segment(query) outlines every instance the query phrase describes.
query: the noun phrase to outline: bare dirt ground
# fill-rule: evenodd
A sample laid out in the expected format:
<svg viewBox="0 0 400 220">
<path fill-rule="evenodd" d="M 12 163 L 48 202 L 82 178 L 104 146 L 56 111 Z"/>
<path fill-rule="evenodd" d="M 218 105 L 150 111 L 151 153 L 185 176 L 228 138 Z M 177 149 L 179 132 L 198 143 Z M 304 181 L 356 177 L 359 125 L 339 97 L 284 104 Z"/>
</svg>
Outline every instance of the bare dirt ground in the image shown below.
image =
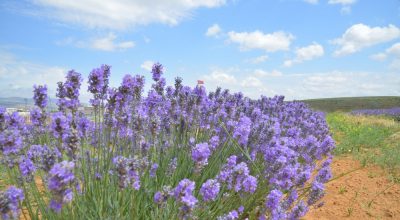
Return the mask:
<svg viewBox="0 0 400 220">
<path fill-rule="evenodd" d="M 395 184 L 388 179 L 388 174 L 382 169 L 376 165 L 367 166 L 357 170 L 356 169 L 362 167 L 358 161 L 348 156 L 346 157 L 338 157 L 334 159 L 331 166 L 334 178 L 350 171 L 355 170 L 355 171 L 341 177 L 326 184 L 326 195 L 322 200 L 325 204 L 320 208 L 311 207 L 309 212 L 304 218 L 305 220 L 354 219 L 360 220 L 367 219 L 400 219 L 400 184 Z"/>
</svg>

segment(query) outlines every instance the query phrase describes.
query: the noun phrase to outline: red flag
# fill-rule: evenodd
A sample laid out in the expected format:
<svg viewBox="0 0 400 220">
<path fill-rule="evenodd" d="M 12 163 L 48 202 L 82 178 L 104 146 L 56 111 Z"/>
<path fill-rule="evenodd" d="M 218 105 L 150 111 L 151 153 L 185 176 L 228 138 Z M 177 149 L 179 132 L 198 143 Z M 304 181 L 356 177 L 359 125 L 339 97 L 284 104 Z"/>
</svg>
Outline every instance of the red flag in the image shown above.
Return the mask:
<svg viewBox="0 0 400 220">
<path fill-rule="evenodd" d="M 202 80 L 197 80 L 197 84 L 199 85 L 203 85 L 204 83 L 204 81 Z"/>
</svg>

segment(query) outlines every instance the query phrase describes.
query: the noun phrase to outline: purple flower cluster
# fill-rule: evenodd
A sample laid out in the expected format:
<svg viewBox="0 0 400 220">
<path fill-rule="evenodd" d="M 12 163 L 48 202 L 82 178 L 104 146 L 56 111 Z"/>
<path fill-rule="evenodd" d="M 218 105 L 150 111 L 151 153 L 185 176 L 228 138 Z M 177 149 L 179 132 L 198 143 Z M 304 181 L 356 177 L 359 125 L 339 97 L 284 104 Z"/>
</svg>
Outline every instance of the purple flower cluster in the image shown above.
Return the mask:
<svg viewBox="0 0 400 220">
<path fill-rule="evenodd" d="M 46 114 L 47 86 L 34 86 L 34 97 L 37 108 L 31 110 L 31 120 L 35 132 L 28 130 L 23 118 L 16 113 L 9 114 L 0 107 L 0 143 L 1 163 L 11 167 L 17 164 L 22 177 L 27 180 L 43 172 L 51 194 L 50 207 L 57 212 L 74 197 L 72 184 L 85 185 L 85 190 L 94 183 L 101 184 L 106 180 L 119 185 L 111 186 L 142 197 L 153 196 L 154 207 L 141 209 L 142 203 L 137 203 L 138 209 L 153 217 L 165 207 L 173 213 L 174 207 L 179 207 L 179 214 L 171 214 L 170 218 L 203 218 L 202 210 L 214 210 L 220 200 L 229 201 L 238 197 L 255 201 L 263 206 L 251 207 L 247 204 L 236 210 L 224 210 L 213 215 L 223 219 L 238 219 L 255 211 L 263 219 L 298 219 L 306 213 L 309 206 L 315 204 L 324 194 L 324 185 L 332 176 L 329 166 L 332 160 L 331 152 L 335 146 L 323 114 L 311 111 L 305 103 L 284 101 L 283 95 L 269 98 L 263 96 L 256 100 L 245 97 L 242 93 L 231 93 L 220 88 L 207 93 L 206 88 L 200 85 L 193 88 L 183 85 L 181 77 L 176 78 L 174 86 L 166 86 L 162 65 L 156 62 L 152 69 L 153 83 L 147 95 L 143 95 L 145 80 L 143 76 L 126 75 L 118 88 L 109 88 L 110 66 L 104 65 L 91 71 L 88 80 L 88 90 L 93 96 L 90 102 L 94 108 L 94 117 L 86 117 L 79 109 L 79 90 L 83 80 L 80 74 L 72 70 L 68 72 L 65 82 L 59 82 L 57 92 L 59 112 Z M 57 163 L 68 156 L 72 162 L 65 161 Z M 46 118 L 51 120 L 46 126 Z M 248 213 L 243 215 L 244 207 Z M 109 195 L 116 198 L 121 195 Z M 299 192 L 305 192 L 301 197 Z"/>
<path fill-rule="evenodd" d="M 383 109 L 364 109 L 354 110 L 350 113 L 357 115 L 379 115 L 396 116 L 400 116 L 400 107 L 393 107 L 395 108 Z"/>
<path fill-rule="evenodd" d="M 235 126 L 235 131 L 234 129 L 233 137 L 237 139 L 240 145 L 241 144 L 242 146 L 246 146 L 248 141 L 249 136 L 252 124 L 250 117 L 242 116 Z"/>
<path fill-rule="evenodd" d="M 72 111 L 76 111 L 79 105 L 80 105 L 79 98 L 79 91 L 81 84 L 82 81 L 81 74 L 74 71 L 74 70 L 70 70 L 72 71 L 69 71 L 66 78 L 66 82 L 64 83 L 65 93 L 66 98 L 68 98 L 66 102 L 66 107 L 70 109 Z"/>
<path fill-rule="evenodd" d="M 74 162 L 64 161 L 58 163 L 53 166 L 49 172 L 48 187 L 52 194 L 52 198 L 49 205 L 51 209 L 57 212 L 61 211 L 63 204 L 71 202 L 73 197 L 73 191 L 72 186 L 75 181 L 75 176 L 73 172 L 75 166 Z"/>
<path fill-rule="evenodd" d="M 5 191 L 0 192 L 0 209 L 1 219 L 7 220 L 8 219 L 18 219 L 19 217 L 20 210 L 19 205 L 24 199 L 24 194 L 22 189 L 19 189 L 13 186 L 11 186 Z"/>
<path fill-rule="evenodd" d="M 195 160 L 196 166 L 199 169 L 204 166 L 208 164 L 208 158 L 210 157 L 211 153 L 208 143 L 198 143 L 200 144 L 196 144 L 194 148 L 192 150 L 192 158 L 194 162 Z"/>
<path fill-rule="evenodd" d="M 30 112 L 30 119 L 33 126 L 39 127 L 43 126 L 45 122 L 46 116 L 41 109 L 37 108 L 33 108 Z"/>
<path fill-rule="evenodd" d="M 36 167 L 41 169 L 47 172 L 53 167 L 57 160 L 60 156 L 60 153 L 55 150 L 57 149 L 52 149 L 45 145 L 32 145 L 27 152 L 27 158 L 32 161 L 33 161 Z"/>
<path fill-rule="evenodd" d="M 244 209 L 244 207 L 242 206 L 237 209 L 238 210 L 233 210 L 226 214 L 222 216 L 217 217 L 217 220 L 232 220 L 239 219 L 239 216 L 243 213 Z"/>
<path fill-rule="evenodd" d="M 70 127 L 69 123 L 70 123 L 69 119 L 61 112 L 57 112 L 52 115 L 52 119 L 51 128 L 53 136 L 58 139 L 65 139 L 68 135 L 70 131 Z"/>
<path fill-rule="evenodd" d="M 153 64 L 152 70 L 151 73 L 152 71 L 152 76 L 153 80 L 157 82 L 158 81 L 160 80 L 161 76 L 163 73 L 163 67 L 160 63 L 157 63 Z"/>
<path fill-rule="evenodd" d="M 220 184 L 217 180 L 211 179 L 209 179 L 204 183 L 200 189 L 200 194 L 205 202 L 210 201 L 215 201 L 219 193 L 220 189 Z"/>
<path fill-rule="evenodd" d="M 34 164 L 30 158 L 23 156 L 21 156 L 20 160 L 21 160 L 19 164 L 19 168 L 22 175 L 26 180 L 31 181 L 33 180 L 33 175 L 36 170 L 36 168 Z"/>
<path fill-rule="evenodd" d="M 99 68 L 97 68 L 93 69 L 89 75 L 88 84 L 89 85 L 88 90 L 90 92 L 94 95 L 94 98 L 90 100 L 90 102 L 94 107 L 99 106 L 102 101 L 106 98 L 107 94 L 108 84 L 109 83 L 110 69 L 111 67 L 107 65 L 103 65 Z"/>
<path fill-rule="evenodd" d="M 122 156 L 118 156 L 112 159 L 115 166 L 115 170 L 117 171 L 119 180 L 119 184 L 120 188 L 125 188 L 129 186 L 133 187 L 136 191 L 140 189 L 140 176 L 139 174 L 140 170 L 139 161 L 138 161 L 134 158 L 126 158 Z"/>
<path fill-rule="evenodd" d="M 217 180 L 222 183 L 227 184 L 228 189 L 232 189 L 236 192 L 242 191 L 252 193 L 256 192 L 257 186 L 257 178 L 251 175 L 248 167 L 246 163 L 242 162 L 237 164 L 237 158 L 234 154 L 227 159 L 227 163 L 222 168 L 218 176 L 217 175 Z"/>
<path fill-rule="evenodd" d="M 162 190 L 163 191 L 158 191 L 154 194 L 154 198 L 153 199 L 156 204 L 161 204 L 165 203 L 168 199 L 169 197 L 173 196 L 173 192 L 170 186 L 164 186 Z"/>
<path fill-rule="evenodd" d="M 188 179 L 182 179 L 173 191 L 173 195 L 177 201 L 181 204 L 180 211 L 181 209 L 181 218 L 182 218 L 186 219 L 189 215 L 190 217 L 191 212 L 195 207 L 198 201 L 193 195 L 193 193 L 195 189 L 195 182 L 192 181 Z"/>
<path fill-rule="evenodd" d="M 47 87 L 46 85 L 42 85 L 36 86 L 35 84 L 34 89 L 34 97 L 33 97 L 35 105 L 41 109 L 44 109 L 47 105 Z"/>
<path fill-rule="evenodd" d="M 5 112 L 5 110 L 0 108 L 0 155 L 2 155 L 0 158 L 0 163 L 4 164 L 10 168 L 14 167 L 19 161 L 19 156 L 23 153 L 24 143 L 24 139 L 26 139 L 29 133 L 27 127 L 23 118 L 16 112 L 10 114 Z"/>
</svg>

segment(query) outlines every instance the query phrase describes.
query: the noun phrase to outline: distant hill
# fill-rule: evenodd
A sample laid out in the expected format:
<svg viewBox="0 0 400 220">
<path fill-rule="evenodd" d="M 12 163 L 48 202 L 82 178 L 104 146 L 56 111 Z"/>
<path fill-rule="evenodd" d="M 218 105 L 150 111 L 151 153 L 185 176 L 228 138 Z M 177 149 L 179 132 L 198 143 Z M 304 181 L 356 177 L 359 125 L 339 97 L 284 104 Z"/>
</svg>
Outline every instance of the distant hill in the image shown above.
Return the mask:
<svg viewBox="0 0 400 220">
<path fill-rule="evenodd" d="M 400 96 L 378 96 L 374 97 L 353 97 L 331 98 L 318 99 L 300 100 L 310 105 L 310 107 L 316 110 L 324 111 L 325 112 L 342 111 L 346 112 L 358 109 L 380 109 L 385 108 L 400 107 Z"/>
<path fill-rule="evenodd" d="M 0 107 L 9 108 L 27 108 L 29 109 L 33 107 L 34 105 L 34 103 L 33 98 L 12 97 L 0 97 Z M 56 102 L 58 101 L 55 99 L 50 99 L 48 103 L 48 107 L 51 109 L 56 109 L 57 107 Z"/>
</svg>

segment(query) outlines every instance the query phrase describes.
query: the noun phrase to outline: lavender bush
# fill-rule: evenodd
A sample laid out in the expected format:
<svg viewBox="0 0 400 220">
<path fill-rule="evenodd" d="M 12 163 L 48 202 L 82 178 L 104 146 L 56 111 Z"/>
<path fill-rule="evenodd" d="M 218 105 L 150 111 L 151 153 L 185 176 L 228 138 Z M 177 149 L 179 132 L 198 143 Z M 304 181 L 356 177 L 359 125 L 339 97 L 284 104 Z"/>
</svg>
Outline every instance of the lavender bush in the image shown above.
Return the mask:
<svg viewBox="0 0 400 220">
<path fill-rule="evenodd" d="M 383 109 L 364 109 L 354 110 L 350 113 L 357 115 L 383 115 L 393 117 L 400 121 L 400 107 L 393 107 L 395 108 Z"/>
<path fill-rule="evenodd" d="M 9 182 L 19 188 L 11 188 L 0 193 L 0 210 L 3 218 L 18 218 L 19 208 L 25 208 L 31 219 L 232 219 L 299 219 L 324 196 L 324 185 L 331 177 L 329 166 L 332 160 L 331 152 L 334 144 L 323 115 L 312 111 L 302 102 L 284 102 L 284 96 L 269 98 L 263 96 L 257 100 L 250 99 L 239 93 L 232 94 L 227 90 L 220 89 L 207 93 L 203 85 L 193 88 L 182 85 L 182 78 L 176 78 L 174 86 L 166 86 L 162 65 L 158 63 L 153 66 L 152 74 L 153 84 L 147 96 L 143 94 L 145 81 L 143 76 L 126 75 L 118 88 L 108 88 L 111 66 L 103 65 L 89 73 L 88 90 L 94 95 L 90 102 L 94 109 L 94 118 L 87 119 L 79 110 L 79 91 L 83 80 L 81 74 L 72 70 L 68 72 L 65 82 L 59 82 L 57 92 L 59 112 L 51 113 L 46 112 L 47 86 L 34 86 L 34 97 L 37 107 L 32 112 L 31 121 L 27 123 L 17 114 L 8 114 L 0 107 L 0 141 L 1 163 L 9 175 Z M 18 192 L 11 196 L 10 190 Z"/>
</svg>

